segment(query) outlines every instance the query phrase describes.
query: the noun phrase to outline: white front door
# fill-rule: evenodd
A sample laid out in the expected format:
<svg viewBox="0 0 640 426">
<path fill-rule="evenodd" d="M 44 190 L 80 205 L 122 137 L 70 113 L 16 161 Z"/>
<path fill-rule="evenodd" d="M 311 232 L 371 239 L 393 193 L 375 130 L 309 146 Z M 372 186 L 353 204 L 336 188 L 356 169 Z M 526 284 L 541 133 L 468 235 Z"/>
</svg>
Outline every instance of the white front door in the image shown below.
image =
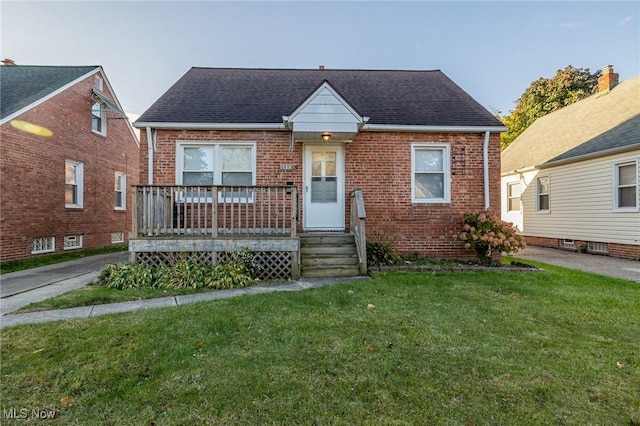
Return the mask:
<svg viewBox="0 0 640 426">
<path fill-rule="evenodd" d="M 305 230 L 344 230 L 345 223 L 344 184 L 344 150 L 343 145 L 317 145 L 305 144 L 304 153 L 304 200 L 303 221 Z"/>
</svg>

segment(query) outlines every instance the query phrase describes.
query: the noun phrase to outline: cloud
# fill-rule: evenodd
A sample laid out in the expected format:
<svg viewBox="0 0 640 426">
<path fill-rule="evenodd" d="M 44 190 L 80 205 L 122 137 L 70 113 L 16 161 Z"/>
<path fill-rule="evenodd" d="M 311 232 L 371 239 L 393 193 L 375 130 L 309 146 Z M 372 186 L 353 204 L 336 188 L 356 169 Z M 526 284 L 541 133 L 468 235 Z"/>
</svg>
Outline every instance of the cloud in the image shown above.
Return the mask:
<svg viewBox="0 0 640 426">
<path fill-rule="evenodd" d="M 560 28 L 570 29 L 574 29 L 578 28 L 585 27 L 587 24 L 583 22 L 564 22 L 560 24 Z"/>
<path fill-rule="evenodd" d="M 633 16 L 627 16 L 623 18 L 619 21 L 619 26 L 624 26 L 632 22 L 633 20 Z"/>
</svg>

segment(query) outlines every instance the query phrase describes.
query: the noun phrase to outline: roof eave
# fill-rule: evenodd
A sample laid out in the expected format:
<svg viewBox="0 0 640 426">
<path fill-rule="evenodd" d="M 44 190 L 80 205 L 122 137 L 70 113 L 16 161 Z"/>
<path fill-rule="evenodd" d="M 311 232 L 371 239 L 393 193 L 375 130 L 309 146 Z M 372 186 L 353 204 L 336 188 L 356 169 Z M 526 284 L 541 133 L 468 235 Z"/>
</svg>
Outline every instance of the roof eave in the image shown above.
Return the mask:
<svg viewBox="0 0 640 426">
<path fill-rule="evenodd" d="M 156 129 L 175 130 L 288 130 L 283 123 L 192 123 L 170 122 L 146 122 L 134 122 L 133 126 L 137 128 L 144 128 L 148 127 Z"/>
<path fill-rule="evenodd" d="M 425 125 L 397 125 L 375 124 L 365 124 L 362 128 L 362 130 L 369 131 L 384 131 L 407 132 L 443 133 L 444 132 L 462 133 L 493 132 L 506 132 L 509 128 L 505 126 L 447 126 Z"/>
<path fill-rule="evenodd" d="M 544 169 L 563 165 L 587 160 L 611 155 L 628 152 L 633 150 L 640 149 L 640 143 L 635 143 L 627 146 L 615 148 L 610 149 L 577 156 L 553 161 L 549 161 L 539 165 L 535 166 L 535 168 L 540 169 Z"/>
</svg>

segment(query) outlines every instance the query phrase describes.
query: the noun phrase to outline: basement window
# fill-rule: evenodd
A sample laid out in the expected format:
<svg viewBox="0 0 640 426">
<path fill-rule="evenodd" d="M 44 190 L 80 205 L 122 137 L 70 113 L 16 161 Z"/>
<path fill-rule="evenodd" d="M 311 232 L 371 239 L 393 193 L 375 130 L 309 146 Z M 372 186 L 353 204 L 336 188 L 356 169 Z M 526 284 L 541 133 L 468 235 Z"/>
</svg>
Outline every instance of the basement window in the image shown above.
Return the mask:
<svg viewBox="0 0 640 426">
<path fill-rule="evenodd" d="M 559 242 L 559 244 L 561 248 L 574 249 L 576 248 L 575 241 L 571 239 L 561 239 Z"/>
<path fill-rule="evenodd" d="M 598 253 L 608 253 L 608 245 L 607 243 L 599 242 L 588 242 L 588 247 L 587 247 L 589 252 Z"/>
<path fill-rule="evenodd" d="M 64 238 L 64 242 L 63 249 L 66 250 L 70 250 L 82 248 L 82 235 L 73 235 L 71 236 L 65 236 Z"/>
<path fill-rule="evenodd" d="M 116 233 L 111 233 L 111 243 L 114 244 L 119 243 L 123 243 L 124 241 L 124 232 L 114 232 Z"/>
<path fill-rule="evenodd" d="M 40 238 L 36 238 L 32 239 L 32 247 L 31 254 L 37 254 L 55 252 L 55 237 L 42 237 Z"/>
</svg>

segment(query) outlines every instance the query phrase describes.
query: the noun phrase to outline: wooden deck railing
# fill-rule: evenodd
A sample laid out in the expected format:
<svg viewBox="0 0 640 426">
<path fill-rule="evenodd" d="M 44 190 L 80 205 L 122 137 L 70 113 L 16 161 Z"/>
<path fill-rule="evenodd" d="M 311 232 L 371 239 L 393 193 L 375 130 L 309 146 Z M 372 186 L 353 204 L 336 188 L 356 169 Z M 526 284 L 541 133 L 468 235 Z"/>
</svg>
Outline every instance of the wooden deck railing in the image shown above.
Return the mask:
<svg viewBox="0 0 640 426">
<path fill-rule="evenodd" d="M 358 254 L 360 273 L 363 275 L 367 273 L 366 233 L 365 225 L 366 215 L 362 192 L 360 189 L 356 189 L 351 192 L 351 215 L 350 228 L 355 236 L 356 245 Z"/>
<path fill-rule="evenodd" d="M 190 237 L 241 237 L 254 236 L 258 237 L 279 236 L 295 237 L 298 217 L 298 201 L 297 188 L 293 186 L 193 186 L 171 185 L 133 185 L 133 224 L 132 233 L 134 237 L 169 237 L 173 236 Z"/>
</svg>

